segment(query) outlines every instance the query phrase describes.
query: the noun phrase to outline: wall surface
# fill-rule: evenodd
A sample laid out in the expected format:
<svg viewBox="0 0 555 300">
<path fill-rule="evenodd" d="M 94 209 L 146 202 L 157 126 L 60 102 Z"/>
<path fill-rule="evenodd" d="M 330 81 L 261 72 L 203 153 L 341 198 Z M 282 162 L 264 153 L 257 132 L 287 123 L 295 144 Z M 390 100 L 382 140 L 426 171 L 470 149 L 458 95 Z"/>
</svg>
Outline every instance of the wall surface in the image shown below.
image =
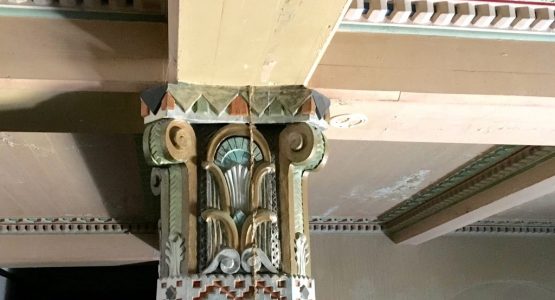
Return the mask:
<svg viewBox="0 0 555 300">
<path fill-rule="evenodd" d="M 6 287 L 6 283 L 7 279 L 4 277 L 0 276 L 0 300 L 4 300 L 5 298 Z"/>
<path fill-rule="evenodd" d="M 395 245 L 384 236 L 376 234 L 347 234 L 315 233 L 311 235 L 313 276 L 316 277 L 317 300 L 355 299 L 398 300 L 408 299 L 413 300 L 472 300 L 476 299 L 513 300 L 546 300 L 555 299 L 555 265 L 552 256 L 555 245 L 555 237 L 486 235 L 466 235 L 460 234 L 443 237 L 417 246 L 407 246 Z"/>
</svg>

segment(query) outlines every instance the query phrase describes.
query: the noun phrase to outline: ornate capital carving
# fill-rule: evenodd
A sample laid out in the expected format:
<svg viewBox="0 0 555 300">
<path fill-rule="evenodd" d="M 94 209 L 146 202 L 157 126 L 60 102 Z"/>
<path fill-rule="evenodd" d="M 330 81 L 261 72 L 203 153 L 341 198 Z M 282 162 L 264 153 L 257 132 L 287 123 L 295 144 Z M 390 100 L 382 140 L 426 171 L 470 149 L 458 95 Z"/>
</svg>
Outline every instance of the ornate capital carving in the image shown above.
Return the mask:
<svg viewBox="0 0 555 300">
<path fill-rule="evenodd" d="M 143 135 L 143 150 L 148 164 L 154 166 L 151 175 L 151 189 L 154 195 L 160 196 L 161 210 L 161 217 L 159 226 L 160 236 L 160 265 L 159 270 L 161 278 L 170 277 L 176 277 L 196 269 L 196 166 L 194 162 L 196 155 L 196 137 L 193 129 L 186 121 L 165 119 L 148 124 Z"/>
<path fill-rule="evenodd" d="M 147 124 L 143 138 L 143 149 L 147 163 L 153 166 L 157 166 L 180 163 L 190 162 L 196 155 L 196 138 L 193 128 L 186 122 L 181 120 L 161 119 L 163 120 Z"/>
<path fill-rule="evenodd" d="M 236 295 L 243 294 L 251 297 L 260 293 L 260 278 L 267 278 L 267 284 L 276 285 L 274 294 L 286 299 L 314 299 L 312 280 L 305 276 L 310 276 L 309 225 L 307 196 L 305 178 L 309 171 L 315 170 L 326 160 L 326 142 L 321 130 L 330 101 L 321 95 L 302 86 L 260 87 L 224 87 L 193 85 L 181 83 L 152 89 L 142 94 L 142 112 L 147 124 L 143 141 L 146 160 L 153 167 L 151 185 L 153 193 L 161 198 L 160 242 L 161 248 L 159 299 L 202 297 L 211 294 L 210 286 L 223 285 L 220 281 L 211 282 L 213 278 L 237 279 L 248 278 L 254 280 L 234 289 Z"/>
</svg>

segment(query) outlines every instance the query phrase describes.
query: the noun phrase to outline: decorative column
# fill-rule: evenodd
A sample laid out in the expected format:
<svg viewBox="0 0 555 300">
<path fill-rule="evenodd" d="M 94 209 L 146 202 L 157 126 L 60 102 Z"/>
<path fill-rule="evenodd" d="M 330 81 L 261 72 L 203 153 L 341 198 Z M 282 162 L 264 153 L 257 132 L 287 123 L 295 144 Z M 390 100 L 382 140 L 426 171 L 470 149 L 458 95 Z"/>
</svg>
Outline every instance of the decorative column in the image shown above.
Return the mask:
<svg viewBox="0 0 555 300">
<path fill-rule="evenodd" d="M 326 142 L 322 133 L 329 106 L 329 100 L 320 94 L 301 86 L 241 87 L 205 86 L 180 83 L 149 89 L 141 94 L 142 105 L 141 109 L 146 125 L 143 142 L 146 161 L 152 166 L 151 187 L 154 194 L 160 196 L 161 216 L 159 223 L 160 241 L 160 257 L 157 299 L 315 299 L 314 285 L 310 270 L 309 224 L 306 174 L 324 163 L 326 156 Z"/>
</svg>

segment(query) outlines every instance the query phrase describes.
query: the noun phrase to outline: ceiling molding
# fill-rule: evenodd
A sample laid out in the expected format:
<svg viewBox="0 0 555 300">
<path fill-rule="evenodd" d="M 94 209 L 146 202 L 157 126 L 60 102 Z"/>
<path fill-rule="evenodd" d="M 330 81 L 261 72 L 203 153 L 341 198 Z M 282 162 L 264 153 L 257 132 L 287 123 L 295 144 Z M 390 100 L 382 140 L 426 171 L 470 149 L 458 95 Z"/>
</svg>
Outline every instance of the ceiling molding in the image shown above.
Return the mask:
<svg viewBox="0 0 555 300">
<path fill-rule="evenodd" d="M 0 218 L 0 235 L 21 234 L 115 234 L 122 234 L 133 233 L 148 234 L 157 233 L 157 224 L 149 222 L 135 222 L 119 221 L 113 218 L 99 217 L 42 217 L 40 218 Z"/>
<path fill-rule="evenodd" d="M 385 233 L 397 243 L 405 243 L 418 244 L 490 216 L 510 207 L 535 199 L 536 195 L 545 192 L 545 188 L 551 186 L 552 167 L 555 156 L 555 147 L 529 146 L 518 148 L 512 148 L 508 146 L 500 146 L 475 159 L 446 177 L 438 181 L 414 196 L 398 205 L 378 218 L 383 224 Z M 528 191 L 528 197 L 520 194 L 524 190 Z M 507 190 L 508 186 L 512 187 L 512 192 Z M 500 193 L 499 189 L 506 191 Z"/>
<path fill-rule="evenodd" d="M 375 233 L 382 233 L 382 228 L 380 224 L 367 218 L 345 217 L 335 217 L 317 216 L 313 216 L 310 220 L 309 227 L 311 232 L 334 233 L 348 233 L 352 232 Z"/>
<path fill-rule="evenodd" d="M 492 234 L 497 235 L 501 234 L 520 235 L 548 235 L 555 234 L 555 222 L 551 221 L 525 221 L 503 220 L 483 220 L 470 225 L 465 226 L 451 233 L 451 235 L 476 234 Z M 310 221 L 310 230 L 314 233 L 382 233 L 383 231 L 380 223 L 367 218 L 346 217 L 313 216 Z"/>
<path fill-rule="evenodd" d="M 454 234 L 520 234 L 555 234 L 555 222 L 551 221 L 523 221 L 501 220 L 497 221 L 487 220 L 483 220 L 470 225 L 465 226 L 455 231 Z"/>
<path fill-rule="evenodd" d="M 49 217 L 47 218 L 0 218 L 0 235 L 55 234 L 157 234 L 157 224 L 150 222 L 126 222 L 104 217 Z M 501 220 L 484 220 L 461 228 L 452 233 L 453 235 L 471 234 L 548 235 L 555 234 L 555 221 L 523 221 Z M 310 220 L 310 231 L 316 233 L 383 233 L 381 224 L 368 218 L 347 217 L 312 216 Z"/>
<path fill-rule="evenodd" d="M 506 159 L 524 148 L 525 147 L 519 146 L 502 145 L 493 147 L 481 155 L 471 160 L 467 163 L 419 192 L 390 209 L 380 215 L 377 219 L 382 223 L 387 223 L 396 219 L 422 205 L 436 198 L 451 189 L 463 183 L 491 167 Z"/>
<path fill-rule="evenodd" d="M 463 1 L 451 0 L 438 2 L 431 0 L 420 1 L 404 0 L 389 1 L 385 0 L 371 0 L 369 1 L 354 1 L 344 18 L 339 30 L 350 32 L 374 32 L 425 35 L 435 35 L 469 38 L 544 41 L 555 41 L 554 1 Z"/>
<path fill-rule="evenodd" d="M 15 17 L 34 17 L 54 19 L 77 19 L 114 21 L 166 22 L 165 12 L 167 4 L 165 0 L 134 0 L 130 1 L 122 0 L 110 0 L 106 1 L 96 0 L 84 0 L 82 1 L 70 0 L 9 0 L 4 2 L 0 3 L 0 16 Z"/>
</svg>

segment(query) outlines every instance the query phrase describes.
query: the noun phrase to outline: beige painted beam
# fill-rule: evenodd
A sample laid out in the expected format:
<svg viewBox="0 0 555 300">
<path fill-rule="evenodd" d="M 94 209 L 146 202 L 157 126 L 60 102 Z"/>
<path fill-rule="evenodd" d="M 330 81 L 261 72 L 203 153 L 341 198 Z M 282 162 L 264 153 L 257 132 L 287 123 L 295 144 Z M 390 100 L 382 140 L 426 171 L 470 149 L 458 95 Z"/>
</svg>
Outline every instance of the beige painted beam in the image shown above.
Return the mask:
<svg viewBox="0 0 555 300">
<path fill-rule="evenodd" d="M 447 94 L 413 93 L 394 91 L 365 91 L 317 89 L 332 99 L 331 116 L 356 113 L 367 117 L 367 123 L 350 128 L 329 128 L 326 133 L 330 139 L 388 141 L 455 143 L 486 144 L 555 145 L 555 98 L 547 97 Z"/>
<path fill-rule="evenodd" d="M 332 89 L 383 91 L 396 91 L 426 93 L 457 94 L 535 96 L 555 97 L 555 85 L 549 83 L 555 82 L 555 60 L 550 58 L 555 51 L 555 43 L 452 38 L 446 37 L 336 32 L 327 50 L 309 84 L 311 87 Z"/>
<path fill-rule="evenodd" d="M 135 235 L 127 234 L 53 234 L 31 235 L 10 235 L 2 234 L 0 238 L 0 266 L 9 268 L 32 267 L 92 266 L 106 266 L 155 261 L 159 258 L 157 247 L 158 238 L 156 234 Z"/>
<path fill-rule="evenodd" d="M 0 130 L 17 131 L 84 132 L 141 132 L 144 126 L 139 111 L 138 92 L 165 81 L 167 64 L 167 25 L 160 23 L 103 21 L 99 20 L 84 20 L 1 17 L 0 25 Z"/>
<path fill-rule="evenodd" d="M 98 20 L 44 19 L 36 18 L 1 17 L 0 25 L 0 89 L 44 90 L 64 92 L 77 91 L 87 91 L 138 92 L 149 86 L 165 81 L 165 71 L 167 67 L 167 25 L 162 23 L 100 21 Z"/>
<path fill-rule="evenodd" d="M 170 66 L 168 71 L 169 81 L 176 81 L 203 84 L 226 85 L 272 85 L 303 84 L 312 72 L 313 68 L 320 58 L 351 1 L 347 0 L 330 0 L 326 1 L 314 0 L 295 1 L 283 0 L 247 0 L 242 2 L 218 0 L 209 1 L 201 0 L 185 0 L 181 1 L 169 1 L 169 24 Z"/>
<path fill-rule="evenodd" d="M 419 244 L 448 233 L 460 228 L 522 204 L 529 202 L 551 193 L 555 192 L 555 158 L 551 158 L 490 188 L 478 193 L 471 197 L 450 206 L 434 214 L 408 226 L 390 233 L 389 237 L 396 243 L 410 244 Z"/>
</svg>

